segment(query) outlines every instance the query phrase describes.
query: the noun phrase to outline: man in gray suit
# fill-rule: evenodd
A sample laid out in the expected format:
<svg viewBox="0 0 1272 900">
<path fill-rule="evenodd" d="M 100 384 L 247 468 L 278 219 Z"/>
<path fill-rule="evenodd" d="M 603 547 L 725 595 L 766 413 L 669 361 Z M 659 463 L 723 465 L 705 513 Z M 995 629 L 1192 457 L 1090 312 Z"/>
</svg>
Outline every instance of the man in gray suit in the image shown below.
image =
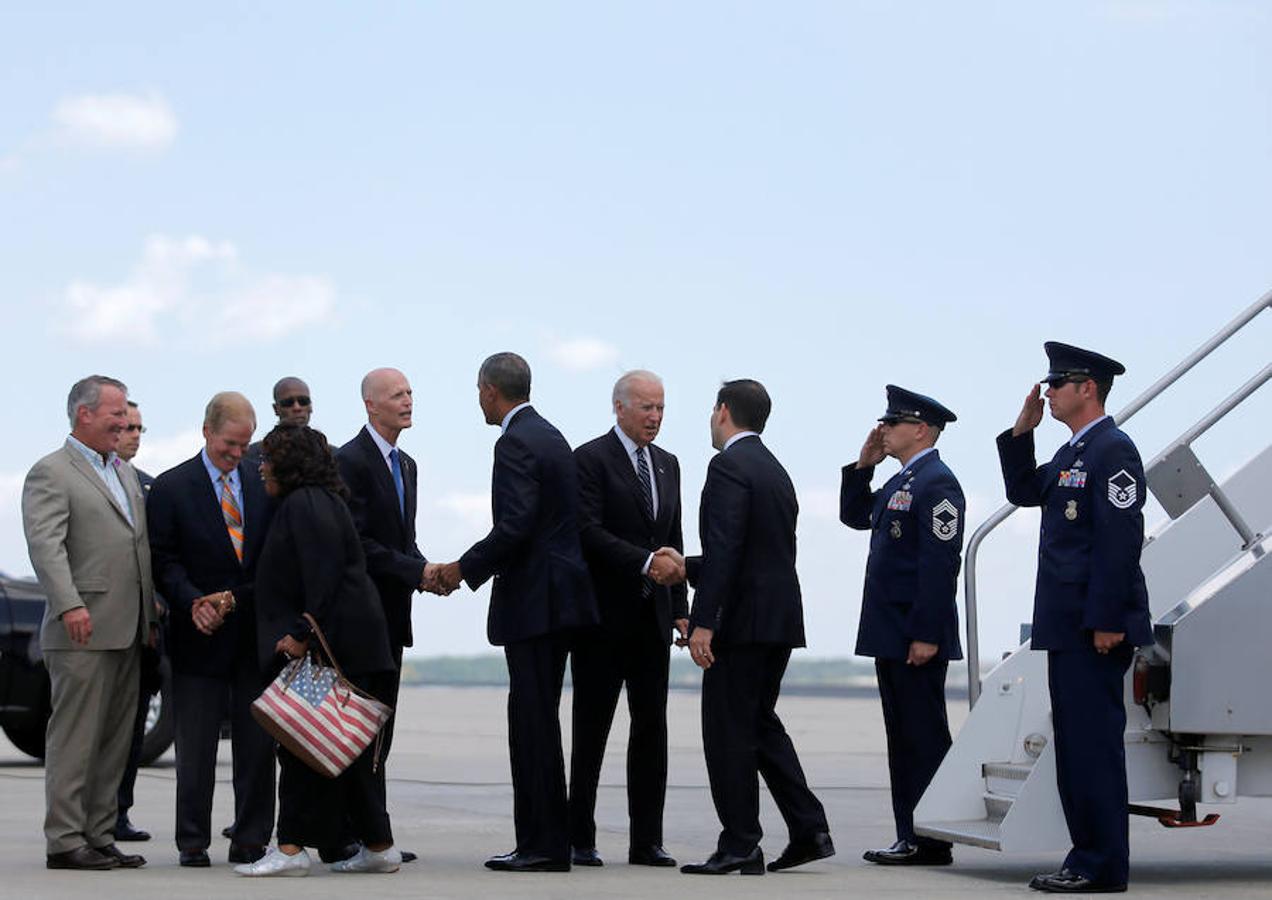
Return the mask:
<svg viewBox="0 0 1272 900">
<path fill-rule="evenodd" d="M 143 494 L 134 469 L 115 454 L 127 417 L 127 387 L 116 379 L 91 375 L 71 387 L 67 409 L 72 431 L 64 446 L 37 462 L 27 475 L 22 496 L 23 523 L 31 562 L 48 599 L 40 642 L 51 682 L 52 712 L 47 731 L 45 768 L 47 867 L 51 869 L 104 869 L 144 866 L 145 858 L 120 852 L 112 835 L 117 809 L 117 790 L 127 757 L 137 703 L 141 643 L 154 640 L 156 623 Z"/>
</svg>

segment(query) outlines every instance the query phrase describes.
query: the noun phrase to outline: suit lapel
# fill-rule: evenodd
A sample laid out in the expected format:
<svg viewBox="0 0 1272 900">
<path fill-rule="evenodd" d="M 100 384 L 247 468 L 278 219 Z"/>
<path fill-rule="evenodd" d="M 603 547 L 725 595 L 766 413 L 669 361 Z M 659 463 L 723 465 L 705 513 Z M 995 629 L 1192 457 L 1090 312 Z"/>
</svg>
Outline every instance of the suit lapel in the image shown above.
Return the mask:
<svg viewBox="0 0 1272 900">
<path fill-rule="evenodd" d="M 413 459 L 403 452 L 401 456 L 403 470 L 405 515 L 402 523 L 404 536 L 409 538 L 417 510 L 417 485 L 418 469 Z"/>
<path fill-rule="evenodd" d="M 653 524 L 648 515 L 646 507 L 644 488 L 637 474 L 632 460 L 619 437 L 611 429 L 610 436 L 610 447 L 614 462 L 633 494 L 637 508 L 647 523 Z M 655 478 L 656 483 L 661 480 Z"/>
<path fill-rule="evenodd" d="M 75 448 L 66 445 L 65 450 L 72 465 L 107 501 L 121 517 L 126 525 L 132 528 L 134 527 L 129 521 L 129 515 L 123 510 L 104 480 L 95 470 L 90 462 Z"/>
<path fill-rule="evenodd" d="M 651 444 L 649 446 L 651 462 L 654 467 L 655 488 L 657 492 L 659 501 L 656 521 L 663 522 L 669 517 L 676 501 L 674 487 L 671 483 L 672 479 L 671 468 L 667 463 L 667 453 Z"/>
<path fill-rule="evenodd" d="M 230 560 L 237 564 L 239 562 L 229 535 L 216 486 L 212 482 L 200 453 L 190 463 L 190 485 L 195 505 L 203 516 L 210 533 L 217 535 L 217 542 Z M 247 510 L 240 510 L 244 516 L 246 526 Z M 244 545 L 246 549 L 246 531 L 245 531 Z M 242 493 L 247 494 L 244 486 Z M 248 505 L 245 498 L 244 506 Z"/>
<path fill-rule="evenodd" d="M 374 482 L 381 496 L 381 502 L 396 512 L 395 519 L 400 526 L 404 526 L 402 514 L 398 501 L 397 492 L 389 466 L 378 445 L 367 430 L 370 426 L 365 426 L 359 437 Z M 400 452 L 399 458 L 402 468 L 405 488 L 407 467 Z"/>
</svg>

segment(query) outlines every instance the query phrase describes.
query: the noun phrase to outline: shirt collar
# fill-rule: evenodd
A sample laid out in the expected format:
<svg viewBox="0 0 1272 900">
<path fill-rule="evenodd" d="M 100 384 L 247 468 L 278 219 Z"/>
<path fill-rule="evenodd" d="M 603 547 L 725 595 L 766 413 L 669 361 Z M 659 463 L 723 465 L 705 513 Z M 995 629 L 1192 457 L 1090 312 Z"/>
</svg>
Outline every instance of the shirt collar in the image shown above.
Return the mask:
<svg viewBox="0 0 1272 900">
<path fill-rule="evenodd" d="M 935 451 L 936 447 L 927 447 L 915 454 L 902 465 L 902 469 L 910 469 L 918 461 L 927 455 Z"/>
<path fill-rule="evenodd" d="M 118 457 L 114 451 L 110 451 L 103 460 L 102 454 L 88 446 L 72 435 L 68 435 L 68 443 L 84 456 L 98 469 L 103 469 L 117 461 Z"/>
<path fill-rule="evenodd" d="M 505 434 L 512 419 L 523 409 L 532 405 L 528 400 L 512 408 L 505 416 L 501 422 L 501 432 Z"/>
<path fill-rule="evenodd" d="M 614 432 L 624 447 L 629 457 L 634 457 L 637 452 L 638 448 L 637 444 L 616 424 L 614 427 Z"/>
<path fill-rule="evenodd" d="M 395 449 L 395 445 L 388 442 L 373 426 L 368 423 L 365 427 L 370 436 L 384 458 L 388 460 L 390 452 Z"/>
<path fill-rule="evenodd" d="M 759 435 L 754 431 L 746 430 L 737 433 L 727 440 L 722 449 L 721 452 L 728 450 L 735 443 L 744 438 Z"/>
<path fill-rule="evenodd" d="M 1075 433 L 1068 442 L 1072 446 L 1074 445 L 1093 428 L 1109 416 L 1106 414 L 1094 420 Z"/>
<path fill-rule="evenodd" d="M 212 463 L 208 455 L 206 446 L 200 451 L 200 455 L 205 468 L 214 485 L 220 486 L 222 474 L 228 475 L 228 480 L 232 488 L 237 488 L 239 481 L 239 476 L 237 467 L 228 473 L 224 473 Z"/>
</svg>

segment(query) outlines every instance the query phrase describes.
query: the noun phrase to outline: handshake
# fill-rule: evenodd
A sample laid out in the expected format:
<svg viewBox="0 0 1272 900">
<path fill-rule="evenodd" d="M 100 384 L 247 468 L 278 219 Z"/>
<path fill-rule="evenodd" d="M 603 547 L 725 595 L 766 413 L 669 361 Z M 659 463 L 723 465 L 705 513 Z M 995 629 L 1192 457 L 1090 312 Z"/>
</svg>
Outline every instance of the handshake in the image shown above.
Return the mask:
<svg viewBox="0 0 1272 900">
<path fill-rule="evenodd" d="M 686 580 L 685 557 L 674 548 L 665 546 L 655 551 L 647 572 L 649 578 L 659 585 L 667 586 L 679 584 Z"/>
<path fill-rule="evenodd" d="M 455 591 L 463 581 L 459 561 L 450 563 L 445 564 L 435 563 L 426 563 L 423 570 L 421 582 L 418 590 L 442 596 L 446 596 Z"/>
</svg>

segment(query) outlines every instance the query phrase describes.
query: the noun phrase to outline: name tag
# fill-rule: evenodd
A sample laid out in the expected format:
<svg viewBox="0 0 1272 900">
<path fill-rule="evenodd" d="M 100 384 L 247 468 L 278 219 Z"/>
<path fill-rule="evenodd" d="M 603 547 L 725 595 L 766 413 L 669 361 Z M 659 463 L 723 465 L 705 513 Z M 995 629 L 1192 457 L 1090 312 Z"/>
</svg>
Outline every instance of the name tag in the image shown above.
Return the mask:
<svg viewBox="0 0 1272 900">
<path fill-rule="evenodd" d="M 1058 487 L 1084 488 L 1087 480 L 1088 471 L 1083 470 L 1064 470 L 1059 473 Z"/>
<path fill-rule="evenodd" d="M 908 491 L 900 490 L 895 492 L 889 499 L 887 505 L 887 509 L 898 511 L 906 511 L 910 510 L 913 500 L 913 495 Z"/>
</svg>

